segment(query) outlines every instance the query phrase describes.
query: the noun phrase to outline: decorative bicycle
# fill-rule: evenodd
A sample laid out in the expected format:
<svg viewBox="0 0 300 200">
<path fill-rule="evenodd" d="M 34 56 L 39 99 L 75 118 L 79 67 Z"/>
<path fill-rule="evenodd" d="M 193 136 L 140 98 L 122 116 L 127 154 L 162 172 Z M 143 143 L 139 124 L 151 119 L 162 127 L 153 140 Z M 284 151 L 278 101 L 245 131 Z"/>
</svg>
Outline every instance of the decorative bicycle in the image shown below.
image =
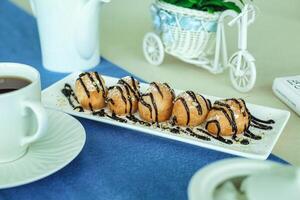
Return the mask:
<svg viewBox="0 0 300 200">
<path fill-rule="evenodd" d="M 176 57 L 185 62 L 199 66 L 215 74 L 223 72 L 226 68 L 230 68 L 230 77 L 233 87 L 241 92 L 248 92 L 253 88 L 256 80 L 256 74 L 255 59 L 247 50 L 247 38 L 248 26 L 254 22 L 255 18 L 255 9 L 253 5 L 249 4 L 245 4 L 240 14 L 230 10 L 219 13 L 211 14 L 206 12 L 184 8 L 176 6 L 156 0 L 151 6 L 151 11 L 155 32 L 148 33 L 144 36 L 143 45 L 144 56 L 149 63 L 155 65 L 160 65 L 163 61 L 166 53 Z M 234 18 L 227 24 L 230 26 L 237 24 L 239 32 L 238 37 L 238 47 L 239 51 L 235 53 L 228 59 L 224 26 L 224 19 L 228 17 Z"/>
</svg>

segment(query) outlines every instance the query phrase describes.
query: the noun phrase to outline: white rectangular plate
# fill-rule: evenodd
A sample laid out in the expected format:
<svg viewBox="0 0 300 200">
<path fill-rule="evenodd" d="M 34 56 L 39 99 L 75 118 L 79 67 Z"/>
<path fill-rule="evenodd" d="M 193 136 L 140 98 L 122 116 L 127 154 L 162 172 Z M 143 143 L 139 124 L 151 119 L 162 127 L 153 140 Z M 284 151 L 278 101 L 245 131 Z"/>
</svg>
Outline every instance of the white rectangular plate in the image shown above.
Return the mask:
<svg viewBox="0 0 300 200">
<path fill-rule="evenodd" d="M 66 83 L 70 84 L 73 88 L 80 72 L 76 72 L 68 76 L 42 91 L 42 102 L 46 107 L 62 111 L 70 114 L 76 116 L 93 120 L 127 128 L 150 134 L 175 140 L 199 146 L 236 155 L 256 159 L 266 159 L 270 154 L 272 150 L 283 130 L 289 118 L 290 114 L 288 111 L 271 108 L 247 103 L 250 112 L 255 116 L 261 119 L 267 120 L 268 119 L 273 119 L 275 123 L 272 130 L 264 131 L 253 128 L 252 132 L 263 137 L 261 140 L 255 140 L 249 139 L 250 143 L 249 145 L 243 145 L 239 143 L 235 143 L 231 145 L 226 144 L 212 138 L 210 141 L 205 141 L 183 133 L 179 134 L 175 134 L 165 130 L 163 130 L 154 126 L 150 127 L 143 126 L 139 124 L 135 124 L 129 121 L 126 123 L 122 123 L 111 119 L 107 117 L 101 117 L 92 115 L 89 111 L 82 112 L 74 111 L 61 91 Z M 119 79 L 107 76 L 103 76 L 107 86 L 115 85 Z M 141 92 L 145 91 L 148 86 L 148 84 L 141 83 Z M 221 98 L 204 95 L 205 97 L 209 98 L 212 102 Z M 183 91 L 175 90 L 175 93 L 178 94 Z"/>
</svg>

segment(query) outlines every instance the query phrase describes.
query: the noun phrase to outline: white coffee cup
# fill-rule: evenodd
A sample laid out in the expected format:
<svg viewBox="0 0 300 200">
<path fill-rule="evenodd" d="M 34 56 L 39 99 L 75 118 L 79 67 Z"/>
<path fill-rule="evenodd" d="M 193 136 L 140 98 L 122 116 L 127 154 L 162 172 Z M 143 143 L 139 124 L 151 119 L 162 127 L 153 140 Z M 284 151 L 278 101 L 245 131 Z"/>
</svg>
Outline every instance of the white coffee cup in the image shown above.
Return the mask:
<svg viewBox="0 0 300 200">
<path fill-rule="evenodd" d="M 42 52 L 42 58 L 44 67 L 50 71 L 61 72 L 71 72 L 81 70 L 87 70 L 95 66 L 100 62 L 99 27 L 99 14 L 101 2 L 108 2 L 111 0 L 30 0 L 31 5 L 33 12 L 37 19 L 39 33 Z"/>
<path fill-rule="evenodd" d="M 13 91 L 0 94 L 0 162 L 8 162 L 16 160 L 25 154 L 29 145 L 30 144 L 36 141 L 46 133 L 48 121 L 47 118 L 47 114 L 41 103 L 41 88 L 39 71 L 27 65 L 14 63 L 0 63 L 0 81 L 4 82 L 8 78 L 14 78 L 28 80 L 29 84 L 19 89 Z"/>
</svg>

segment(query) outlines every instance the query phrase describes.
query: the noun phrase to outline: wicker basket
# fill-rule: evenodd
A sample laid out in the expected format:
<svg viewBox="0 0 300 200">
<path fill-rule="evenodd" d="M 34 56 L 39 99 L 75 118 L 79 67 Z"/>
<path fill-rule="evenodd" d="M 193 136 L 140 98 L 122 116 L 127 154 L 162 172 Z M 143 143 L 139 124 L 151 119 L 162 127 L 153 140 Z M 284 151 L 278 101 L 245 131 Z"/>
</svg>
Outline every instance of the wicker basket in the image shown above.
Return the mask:
<svg viewBox="0 0 300 200">
<path fill-rule="evenodd" d="M 153 4 L 151 8 L 153 20 L 154 25 L 155 29 L 160 36 L 164 45 L 166 52 L 173 55 L 183 59 L 197 59 L 205 57 L 211 54 L 212 51 L 215 46 L 215 40 L 217 25 L 220 13 L 211 14 L 207 12 L 184 8 L 180 7 L 157 0 Z"/>
</svg>

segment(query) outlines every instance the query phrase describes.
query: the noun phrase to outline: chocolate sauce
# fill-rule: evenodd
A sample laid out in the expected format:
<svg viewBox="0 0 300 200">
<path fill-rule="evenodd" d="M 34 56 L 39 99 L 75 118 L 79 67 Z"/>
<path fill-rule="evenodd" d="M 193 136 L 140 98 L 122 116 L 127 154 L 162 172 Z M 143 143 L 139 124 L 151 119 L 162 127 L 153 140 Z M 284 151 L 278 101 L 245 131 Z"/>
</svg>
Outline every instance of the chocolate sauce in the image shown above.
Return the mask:
<svg viewBox="0 0 300 200">
<path fill-rule="evenodd" d="M 80 112 L 84 112 L 84 110 L 82 106 L 76 106 L 72 108 L 74 109 L 73 110 Z"/>
<path fill-rule="evenodd" d="M 157 90 L 162 98 L 164 97 L 162 92 L 159 86 L 156 82 L 153 82 L 149 84 L 152 85 L 157 89 Z"/>
<path fill-rule="evenodd" d="M 207 110 L 209 111 L 211 108 L 211 104 L 210 100 L 205 98 L 201 95 L 199 95 L 203 100 L 205 102 Z"/>
<path fill-rule="evenodd" d="M 90 97 L 90 93 L 87 88 L 82 79 L 82 76 L 78 76 L 80 77 L 76 80 L 79 80 L 81 84 L 84 89 L 85 92 L 89 99 Z M 82 75 L 82 74 L 81 73 L 81 75 Z"/>
<path fill-rule="evenodd" d="M 149 93 L 150 98 L 155 112 L 155 121 L 157 124 L 158 127 L 158 111 L 157 106 L 155 102 L 154 97 L 152 93 Z M 152 116 L 152 113 L 151 114 Z"/>
<path fill-rule="evenodd" d="M 179 101 L 177 100 L 181 101 L 184 106 L 186 112 L 187 118 L 186 126 L 187 125 L 188 125 L 190 121 L 190 111 L 188 106 L 187 103 L 183 97 L 179 97 L 179 99 L 178 97 L 176 101 Z"/>
<path fill-rule="evenodd" d="M 235 138 L 237 133 L 237 128 L 234 116 L 234 114 L 231 108 L 226 104 L 222 105 L 224 104 L 220 102 L 216 102 L 215 105 L 221 106 L 223 107 L 212 107 L 212 111 L 213 110 L 221 111 L 229 122 L 233 132 L 233 138 Z M 231 116 L 231 118 L 225 109 L 226 108 L 227 108 Z"/>
<path fill-rule="evenodd" d="M 135 81 L 132 76 L 131 78 L 133 86 L 133 88 L 129 83 L 128 84 L 125 80 L 121 79 L 118 81 L 118 84 L 125 85 L 123 86 L 128 87 L 128 89 L 132 92 L 136 99 L 138 99 L 140 95 L 139 94 Z"/>
<path fill-rule="evenodd" d="M 175 126 L 177 122 L 177 118 L 178 117 L 175 116 L 171 117 L 170 122 L 171 126 Z"/>
<path fill-rule="evenodd" d="M 172 133 L 176 134 L 185 133 L 185 131 L 179 127 L 161 127 L 161 129 L 170 131 Z"/>
<path fill-rule="evenodd" d="M 96 79 L 97 79 L 102 89 L 102 95 L 104 99 L 106 96 L 105 88 L 104 84 L 101 79 L 98 73 L 99 72 L 95 72 Z"/>
<path fill-rule="evenodd" d="M 221 142 L 226 144 L 231 145 L 233 144 L 233 141 L 229 139 L 224 138 L 221 136 L 220 135 L 214 136 L 207 131 L 199 128 L 197 128 L 197 130 L 217 140 Z"/>
<path fill-rule="evenodd" d="M 256 140 L 260 140 L 263 138 L 261 136 L 253 134 L 250 130 L 246 130 L 244 134 L 244 136 L 249 138 L 252 139 Z"/>
<path fill-rule="evenodd" d="M 166 83 L 163 83 L 169 90 L 172 96 L 173 101 L 175 98 L 175 93 L 173 89 Z"/>
<path fill-rule="evenodd" d="M 127 103 L 126 96 L 125 98 L 122 88 L 118 85 L 114 85 L 116 86 L 109 87 L 108 90 L 111 90 L 115 88 L 120 92 L 122 101 L 124 102 L 125 106 L 125 113 L 127 113 Z"/>
<path fill-rule="evenodd" d="M 208 99 L 206 99 L 207 106 L 208 110 L 210 110 L 212 106 L 211 101 Z"/>
<path fill-rule="evenodd" d="M 259 119 L 255 117 L 252 115 L 251 116 L 252 121 L 261 122 L 259 123 L 268 124 L 274 124 L 275 122 L 275 121 L 271 119 L 269 120 L 265 120 Z"/>
<path fill-rule="evenodd" d="M 95 111 L 92 113 L 94 116 L 107 117 L 116 121 L 123 123 L 127 123 L 127 120 L 119 117 L 114 113 L 111 114 L 113 115 L 108 115 L 110 114 L 106 113 L 104 109 L 99 110 L 101 111 Z"/>
<path fill-rule="evenodd" d="M 127 115 L 126 118 L 131 121 L 135 123 L 139 123 L 140 125 L 144 125 L 149 127 L 153 124 L 150 123 L 139 119 L 133 115 Z"/>
<path fill-rule="evenodd" d="M 130 93 L 130 90 L 128 86 L 124 86 L 126 91 L 127 97 L 127 99 L 129 103 L 129 113 L 132 114 L 132 109 L 133 105 Z"/>
<path fill-rule="evenodd" d="M 62 94 L 66 97 L 69 103 L 69 105 L 74 109 L 72 110 L 76 110 L 80 112 L 83 112 L 84 110 L 79 104 L 79 103 L 78 99 L 73 90 L 69 84 L 65 84 L 63 89 L 61 90 Z M 76 102 L 77 105 L 75 105 Z M 73 97 L 73 101 L 72 99 Z M 75 100 L 75 103 L 74 102 Z"/>
<path fill-rule="evenodd" d="M 227 99 L 224 101 L 232 101 L 240 107 L 238 108 L 242 111 L 243 110 L 243 106 L 244 107 L 238 99 L 232 98 L 231 99 Z M 245 112 L 242 112 L 243 116 L 245 117 L 247 113 L 245 108 L 244 111 Z"/>
<path fill-rule="evenodd" d="M 252 120 L 250 126 L 256 128 L 264 130 L 271 130 L 274 128 L 271 126 L 262 124 L 256 121 Z"/>
<path fill-rule="evenodd" d="M 207 121 L 205 128 L 207 131 L 208 129 L 209 124 L 213 124 L 212 123 L 216 125 L 217 129 L 217 136 L 220 136 L 221 129 L 219 121 L 215 120 L 209 120 L 211 121 Z"/>
<path fill-rule="evenodd" d="M 138 88 L 137 88 L 135 79 L 131 76 L 130 77 L 132 82 L 133 88 L 135 91 L 138 91 Z"/>
<path fill-rule="evenodd" d="M 88 77 L 92 84 L 96 89 L 99 94 L 100 90 L 100 89 L 98 85 L 95 81 L 91 74 L 92 73 L 85 73 Z"/>
<path fill-rule="evenodd" d="M 99 75 L 97 72 L 94 72 L 96 78 L 99 83 L 99 85 L 98 85 L 96 81 L 92 75 L 92 73 L 86 72 L 80 74 L 78 79 L 76 80 L 79 80 L 84 89 L 87 96 L 90 97 L 90 93 L 87 88 L 82 78 L 85 76 L 87 76 L 92 84 L 96 89 L 99 94 L 100 90 L 102 91 L 102 95 L 104 99 L 106 95 L 105 93 L 105 89 L 104 84 L 103 84 Z M 98 86 L 100 85 L 100 87 Z"/>
<path fill-rule="evenodd" d="M 198 112 L 198 115 L 202 115 L 203 111 L 200 103 L 197 98 L 195 93 L 192 91 L 186 91 L 187 94 L 192 98 L 193 102 L 197 103 L 196 104 L 196 108 Z M 203 100 L 206 102 L 204 98 Z"/>
<path fill-rule="evenodd" d="M 90 103 L 89 102 L 89 107 L 92 112 L 94 111 L 93 108 L 92 104 Z"/>
<path fill-rule="evenodd" d="M 148 94 L 145 94 L 141 95 L 141 96 L 139 100 L 140 103 L 146 107 L 147 107 L 150 113 L 151 118 L 152 120 L 152 109 L 151 105 L 144 101 L 143 97 L 148 96 L 150 95 Z"/>
<path fill-rule="evenodd" d="M 112 100 L 114 99 L 108 98 L 106 100 L 107 103 L 112 103 L 110 104 L 115 105 L 115 102 Z"/>
<path fill-rule="evenodd" d="M 249 145 L 250 144 L 249 140 L 245 139 L 242 139 L 240 142 L 240 144 L 245 145 Z"/>
<path fill-rule="evenodd" d="M 190 128 L 186 128 L 186 131 L 190 133 L 189 135 L 193 137 L 197 137 L 195 138 L 199 139 L 207 141 L 210 141 L 210 138 L 202 135 L 200 135 L 196 133 L 191 129 Z"/>
<path fill-rule="evenodd" d="M 251 118 L 251 115 L 249 111 L 247 106 L 246 105 L 245 101 L 243 99 L 239 99 L 243 104 L 243 106 L 245 110 L 245 111 L 248 115 L 248 119 L 250 122 Z"/>
</svg>

